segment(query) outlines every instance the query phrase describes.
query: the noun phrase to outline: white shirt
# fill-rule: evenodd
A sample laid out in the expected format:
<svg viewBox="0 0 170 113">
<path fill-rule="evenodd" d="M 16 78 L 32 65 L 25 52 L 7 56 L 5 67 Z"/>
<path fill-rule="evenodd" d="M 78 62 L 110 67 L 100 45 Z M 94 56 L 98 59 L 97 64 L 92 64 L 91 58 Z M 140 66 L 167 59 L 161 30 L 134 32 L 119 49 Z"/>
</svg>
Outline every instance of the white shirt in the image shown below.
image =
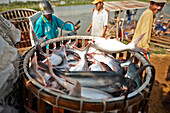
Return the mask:
<svg viewBox="0 0 170 113">
<path fill-rule="evenodd" d="M 98 10 L 95 9 L 93 13 L 92 20 L 92 31 L 91 35 L 97 36 L 101 36 L 103 32 L 104 26 L 107 26 L 108 24 L 108 12 L 104 9 L 99 13 L 98 14 Z"/>
</svg>

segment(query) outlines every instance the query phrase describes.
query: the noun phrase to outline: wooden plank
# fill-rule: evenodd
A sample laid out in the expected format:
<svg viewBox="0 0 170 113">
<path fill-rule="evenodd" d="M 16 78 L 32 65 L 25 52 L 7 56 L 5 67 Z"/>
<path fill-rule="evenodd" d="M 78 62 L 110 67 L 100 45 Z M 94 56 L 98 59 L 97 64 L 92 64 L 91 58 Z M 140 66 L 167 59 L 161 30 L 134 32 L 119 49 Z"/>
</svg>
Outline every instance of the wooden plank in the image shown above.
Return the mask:
<svg viewBox="0 0 170 113">
<path fill-rule="evenodd" d="M 170 39 L 170 37 L 168 36 L 161 36 L 164 38 Z"/>
<path fill-rule="evenodd" d="M 38 98 L 37 101 L 38 99 L 37 108 L 37 113 L 46 113 L 46 103 L 42 100 Z"/>
<path fill-rule="evenodd" d="M 150 39 L 160 39 L 161 40 L 170 42 L 170 38 L 166 37 L 153 37 Z"/>
<path fill-rule="evenodd" d="M 170 40 L 168 41 L 169 40 L 164 41 L 159 39 L 151 38 L 151 41 L 155 41 L 161 43 L 167 44 L 170 45 Z"/>
<path fill-rule="evenodd" d="M 53 106 L 53 113 L 64 113 L 64 109 L 56 107 Z"/>
<path fill-rule="evenodd" d="M 170 46 L 162 44 L 151 42 L 150 43 L 155 45 L 161 47 L 165 48 L 170 49 Z"/>
<path fill-rule="evenodd" d="M 28 94 L 28 107 L 31 108 L 32 108 L 33 102 L 33 95 L 31 91 L 29 91 Z"/>
</svg>

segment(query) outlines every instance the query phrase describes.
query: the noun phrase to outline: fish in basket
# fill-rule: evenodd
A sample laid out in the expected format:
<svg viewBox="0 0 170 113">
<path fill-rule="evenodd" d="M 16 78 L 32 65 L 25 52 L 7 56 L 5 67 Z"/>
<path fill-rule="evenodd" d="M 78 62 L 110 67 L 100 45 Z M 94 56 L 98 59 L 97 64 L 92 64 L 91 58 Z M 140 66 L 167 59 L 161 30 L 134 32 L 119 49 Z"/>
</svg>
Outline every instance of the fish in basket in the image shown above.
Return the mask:
<svg viewBox="0 0 170 113">
<path fill-rule="evenodd" d="M 113 39 L 104 39 L 100 37 L 88 36 L 65 36 L 52 39 L 42 42 L 43 38 L 35 43 L 35 46 L 26 53 L 20 63 L 21 65 L 21 73 L 25 86 L 30 90 L 27 90 L 33 93 L 31 99 L 28 94 L 25 98 L 29 98 L 28 102 L 25 103 L 26 109 L 32 109 L 37 112 L 43 112 L 47 110 L 49 105 L 54 113 L 62 109 L 64 113 L 65 112 L 115 112 L 138 111 L 145 111 L 148 106 L 148 101 L 154 80 L 154 67 L 138 52 L 145 51 L 137 46 L 138 42 L 141 40 L 144 34 L 133 42 L 127 45 L 117 40 Z M 62 41 L 67 39 L 67 43 L 58 47 L 51 49 L 49 53 L 44 52 L 41 48 L 48 44 Z M 32 102 L 36 96 L 37 107 L 38 108 L 34 109 L 28 105 L 32 104 Z M 80 46 L 79 42 L 83 42 L 84 39 L 86 43 L 84 47 Z M 36 34 L 32 31 L 32 32 L 36 40 Z M 74 39 L 74 41 L 70 40 Z"/>
</svg>

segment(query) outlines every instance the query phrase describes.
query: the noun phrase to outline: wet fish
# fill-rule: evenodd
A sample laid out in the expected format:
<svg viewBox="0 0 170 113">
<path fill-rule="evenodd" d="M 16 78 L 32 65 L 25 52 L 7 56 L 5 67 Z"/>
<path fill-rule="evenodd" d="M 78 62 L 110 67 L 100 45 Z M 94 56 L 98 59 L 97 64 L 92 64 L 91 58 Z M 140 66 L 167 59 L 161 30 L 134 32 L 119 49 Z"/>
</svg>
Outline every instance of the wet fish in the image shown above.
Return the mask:
<svg viewBox="0 0 170 113">
<path fill-rule="evenodd" d="M 29 69 L 29 73 L 35 80 L 41 84 L 44 84 L 42 85 L 47 86 L 49 83 L 53 81 L 52 77 L 49 71 L 48 70 L 48 66 L 43 63 L 42 63 L 38 61 L 37 60 L 37 56 L 34 56 L 32 60 L 31 67 Z"/>
<path fill-rule="evenodd" d="M 127 88 L 128 83 L 132 81 L 131 79 L 123 77 L 125 76 L 113 71 L 104 72 L 104 71 L 74 71 L 72 72 L 68 72 L 70 73 L 64 72 L 63 71 L 63 76 L 71 81 L 76 81 L 77 79 L 78 83 L 79 81 L 82 87 L 94 88 L 100 90 L 105 91 L 109 93 L 113 93 L 117 91 L 119 91 L 125 88 L 126 86 Z M 136 84 L 137 83 L 133 82 L 133 89 L 136 88 Z M 54 72 L 55 73 L 58 73 L 56 72 L 55 71 L 54 69 Z"/>
<path fill-rule="evenodd" d="M 53 68 L 57 68 L 61 70 L 69 70 L 70 67 L 69 66 L 67 59 L 65 47 L 64 45 L 61 45 L 60 50 L 52 49 L 51 51 L 55 52 L 57 54 L 61 55 L 63 59 L 62 60 L 62 64 L 60 65 L 53 66 Z"/>
<path fill-rule="evenodd" d="M 132 79 L 133 79 L 133 78 L 136 74 L 136 73 L 139 68 L 138 64 L 134 63 L 131 63 L 128 67 L 127 74 L 124 76 L 129 78 Z M 137 83 L 137 88 L 139 88 L 142 84 L 141 78 L 139 74 L 135 79 L 136 85 Z"/>
<path fill-rule="evenodd" d="M 116 53 L 131 50 L 129 51 L 134 51 L 145 52 L 145 50 L 137 46 L 138 42 L 142 39 L 145 34 L 144 32 L 144 34 L 140 36 L 133 41 L 127 45 L 115 39 L 110 39 L 100 38 L 96 38 L 91 41 L 88 42 L 92 44 L 92 47 L 96 48 L 98 50 L 109 53 Z"/>
<path fill-rule="evenodd" d="M 95 59 L 93 64 L 89 66 L 89 71 L 112 71 L 112 69 L 106 64 L 102 62 L 100 62 L 96 60 Z"/>
<path fill-rule="evenodd" d="M 81 59 L 79 61 L 75 66 L 70 67 L 70 70 L 68 71 L 87 71 L 88 69 L 87 58 L 86 57 L 88 50 L 90 46 L 90 44 L 88 44 L 85 48 L 81 49 L 76 47 L 74 47 L 74 51 L 77 52 Z"/>
<path fill-rule="evenodd" d="M 93 88 L 82 87 L 80 83 L 76 80 L 74 85 L 70 83 L 71 81 L 72 83 L 74 82 L 68 79 L 65 79 L 68 81 L 70 82 L 66 82 L 64 84 L 70 87 L 71 91 L 70 89 L 69 95 L 72 96 L 77 97 L 81 97 L 91 99 L 103 99 L 110 98 L 114 97 L 112 95 L 100 90 Z"/>
<path fill-rule="evenodd" d="M 98 61 L 107 65 L 111 68 L 111 70 L 122 74 L 123 70 L 122 67 L 121 67 L 119 62 L 117 61 L 116 60 L 114 57 L 104 54 L 91 54 L 92 58 L 97 60 Z"/>
<path fill-rule="evenodd" d="M 46 36 L 40 39 L 37 38 L 36 34 L 33 29 L 31 29 L 32 35 L 33 33 L 33 38 L 35 45 L 36 54 L 41 61 L 45 62 L 47 59 L 46 58 L 48 57 L 52 64 L 53 65 L 58 65 L 62 62 L 62 58 L 59 54 L 51 53 L 53 54 L 48 54 L 44 53 L 40 45 L 44 40 L 45 40 Z"/>
</svg>

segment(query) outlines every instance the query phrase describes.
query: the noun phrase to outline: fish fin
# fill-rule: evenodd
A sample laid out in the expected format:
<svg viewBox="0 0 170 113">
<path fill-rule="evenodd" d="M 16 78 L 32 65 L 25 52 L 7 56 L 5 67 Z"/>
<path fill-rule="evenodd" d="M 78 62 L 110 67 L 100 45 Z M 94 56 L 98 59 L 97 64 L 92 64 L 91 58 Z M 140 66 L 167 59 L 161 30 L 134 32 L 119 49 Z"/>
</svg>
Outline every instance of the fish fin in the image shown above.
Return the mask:
<svg viewBox="0 0 170 113">
<path fill-rule="evenodd" d="M 129 45 L 129 49 L 133 50 L 132 51 L 145 52 L 146 52 L 146 50 L 142 48 L 137 46 L 139 42 L 143 37 L 146 33 L 143 34 L 137 38 L 127 45 L 128 47 Z"/>
<path fill-rule="evenodd" d="M 131 64 L 134 59 L 134 56 L 131 57 L 127 60 L 124 62 L 120 63 L 121 67 L 127 67 Z"/>
<path fill-rule="evenodd" d="M 47 36 L 42 37 L 44 38 L 38 39 L 36 34 L 32 26 L 31 29 L 30 27 L 33 37 L 33 38 L 35 45 L 37 44 L 41 44 L 46 38 Z"/>
<path fill-rule="evenodd" d="M 77 80 L 76 83 L 72 89 L 70 90 L 69 94 L 70 96 L 81 97 L 81 86 L 79 82 Z"/>
</svg>

